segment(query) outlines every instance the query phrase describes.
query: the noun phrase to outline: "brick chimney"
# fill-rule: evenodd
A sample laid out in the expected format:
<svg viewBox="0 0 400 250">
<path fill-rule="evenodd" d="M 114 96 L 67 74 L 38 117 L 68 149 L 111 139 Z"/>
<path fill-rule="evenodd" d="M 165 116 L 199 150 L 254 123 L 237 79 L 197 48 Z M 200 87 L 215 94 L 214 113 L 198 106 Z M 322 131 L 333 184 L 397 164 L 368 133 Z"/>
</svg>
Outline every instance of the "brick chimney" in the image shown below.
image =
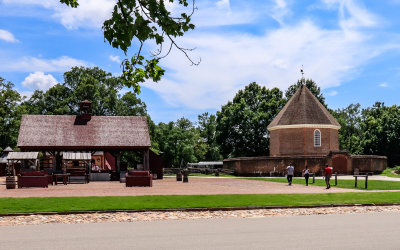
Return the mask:
<svg viewBox="0 0 400 250">
<path fill-rule="evenodd" d="M 80 120 L 84 121 L 86 122 L 91 120 L 91 109 L 92 103 L 90 101 L 86 100 L 80 102 L 80 114 L 79 116 Z"/>
</svg>

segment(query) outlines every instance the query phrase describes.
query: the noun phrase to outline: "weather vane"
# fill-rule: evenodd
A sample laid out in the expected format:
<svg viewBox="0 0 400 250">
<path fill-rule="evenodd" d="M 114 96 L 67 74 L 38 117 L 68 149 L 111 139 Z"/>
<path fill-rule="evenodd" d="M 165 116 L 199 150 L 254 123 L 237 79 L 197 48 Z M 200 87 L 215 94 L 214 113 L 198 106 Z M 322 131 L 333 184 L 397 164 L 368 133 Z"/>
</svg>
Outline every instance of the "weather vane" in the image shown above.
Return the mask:
<svg viewBox="0 0 400 250">
<path fill-rule="evenodd" d="M 301 81 L 304 86 L 305 84 L 304 73 L 303 66 L 302 64 L 301 69 L 300 71 L 302 75 Z"/>
</svg>

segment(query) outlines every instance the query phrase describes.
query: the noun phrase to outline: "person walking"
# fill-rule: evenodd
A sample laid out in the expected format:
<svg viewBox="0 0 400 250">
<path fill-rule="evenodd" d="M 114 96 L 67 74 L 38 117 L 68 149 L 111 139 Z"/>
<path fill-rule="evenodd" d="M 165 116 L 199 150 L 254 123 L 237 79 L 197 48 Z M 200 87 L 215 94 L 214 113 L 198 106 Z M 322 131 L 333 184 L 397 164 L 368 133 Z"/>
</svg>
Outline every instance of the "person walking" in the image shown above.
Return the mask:
<svg viewBox="0 0 400 250">
<path fill-rule="evenodd" d="M 291 162 L 287 168 L 287 179 L 290 187 L 292 184 L 292 180 L 294 172 L 294 168 L 293 163 L 292 164 Z"/>
<path fill-rule="evenodd" d="M 328 164 L 325 165 L 324 173 L 326 185 L 326 189 L 329 189 L 331 187 L 330 184 L 330 179 L 332 175 L 333 169 L 331 166 L 330 168 Z"/>
<path fill-rule="evenodd" d="M 302 171 L 304 171 L 304 175 L 306 183 L 306 186 L 308 186 L 309 175 L 309 171 L 308 166 L 305 166 L 305 169 Z"/>
</svg>

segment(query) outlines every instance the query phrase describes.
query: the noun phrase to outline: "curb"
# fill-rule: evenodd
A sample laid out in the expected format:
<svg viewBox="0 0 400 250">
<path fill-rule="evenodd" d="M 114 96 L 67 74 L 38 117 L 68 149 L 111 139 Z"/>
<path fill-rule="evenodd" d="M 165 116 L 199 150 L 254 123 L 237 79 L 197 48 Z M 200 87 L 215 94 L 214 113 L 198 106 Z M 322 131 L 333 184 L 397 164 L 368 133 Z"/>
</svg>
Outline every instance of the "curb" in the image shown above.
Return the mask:
<svg viewBox="0 0 400 250">
<path fill-rule="evenodd" d="M 359 207 L 387 206 L 399 206 L 400 203 L 364 203 L 362 204 L 333 204 L 311 205 L 300 205 L 278 206 L 256 206 L 234 207 L 217 207 L 195 208 L 188 208 L 166 209 L 147 209 L 125 210 L 104 210 L 98 211 L 94 210 L 84 211 L 73 211 L 51 212 L 43 212 L 21 213 L 0 213 L 0 217 L 13 216 L 20 216 L 43 215 L 59 215 L 82 214 L 91 214 L 96 213 L 100 214 L 105 213 L 117 213 L 121 212 L 128 213 L 151 212 L 193 212 L 216 211 L 228 211 L 243 210 L 266 209 L 287 209 L 310 208 L 318 208 L 341 207 L 350 207 L 354 206 Z"/>
</svg>

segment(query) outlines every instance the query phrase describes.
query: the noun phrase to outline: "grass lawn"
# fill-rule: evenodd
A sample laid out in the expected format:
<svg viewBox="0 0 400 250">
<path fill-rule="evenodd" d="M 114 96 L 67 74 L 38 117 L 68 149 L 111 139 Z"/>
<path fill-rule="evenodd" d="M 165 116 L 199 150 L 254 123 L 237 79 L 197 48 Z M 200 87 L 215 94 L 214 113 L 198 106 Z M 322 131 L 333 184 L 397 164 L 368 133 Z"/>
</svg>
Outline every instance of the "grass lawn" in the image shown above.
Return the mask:
<svg viewBox="0 0 400 250">
<path fill-rule="evenodd" d="M 336 193 L 314 194 L 267 194 L 223 195 L 192 195 L 150 196 L 92 197 L 56 197 L 34 198 L 0 198 L 0 213 L 50 212 L 69 211 L 90 211 L 110 210 L 159 209 L 190 208 L 219 207 L 267 206 L 306 205 L 329 204 L 349 204 L 372 203 L 392 203 L 400 201 L 400 192 L 380 192 L 368 193 Z"/>
<path fill-rule="evenodd" d="M 379 175 L 391 177 L 400 178 L 400 175 L 395 173 L 393 173 L 393 171 L 398 170 L 400 170 L 400 166 L 397 166 L 393 168 L 387 168 Z"/>
<path fill-rule="evenodd" d="M 372 180 L 368 180 L 368 190 L 400 190 L 400 181 L 390 181 Z M 355 184 L 354 179 L 350 180 L 342 180 L 338 179 L 338 185 L 334 186 L 335 181 L 333 176 L 330 181 L 331 186 L 334 187 L 354 189 L 358 189 L 365 190 L 365 183 L 364 178 L 358 178 L 357 184 L 357 188 L 354 187 Z M 277 182 L 287 183 L 287 178 L 245 178 L 251 180 L 257 180 Z M 316 179 L 314 184 L 312 184 L 312 177 L 309 180 L 309 185 L 326 186 L 325 180 L 321 179 Z M 305 185 L 305 181 L 304 178 L 299 179 L 295 177 L 292 182 L 294 184 L 300 184 Z"/>
</svg>

